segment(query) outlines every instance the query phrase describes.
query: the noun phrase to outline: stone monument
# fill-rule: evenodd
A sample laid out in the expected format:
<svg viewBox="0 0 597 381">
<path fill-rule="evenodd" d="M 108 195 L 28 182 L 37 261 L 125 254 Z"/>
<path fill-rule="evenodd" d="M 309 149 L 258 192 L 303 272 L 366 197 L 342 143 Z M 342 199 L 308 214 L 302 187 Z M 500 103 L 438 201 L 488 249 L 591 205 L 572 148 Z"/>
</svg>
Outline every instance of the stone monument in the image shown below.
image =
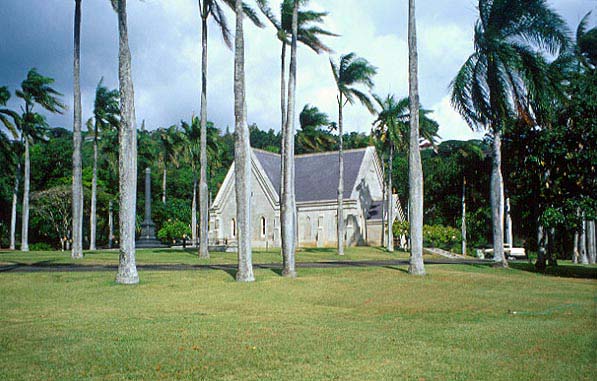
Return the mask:
<svg viewBox="0 0 597 381">
<path fill-rule="evenodd" d="M 140 236 L 136 242 L 136 248 L 151 248 L 168 247 L 162 244 L 156 237 L 155 230 L 155 225 L 151 218 L 151 171 L 149 167 L 145 171 L 145 213 L 144 220 L 141 225 L 142 228 Z"/>
</svg>

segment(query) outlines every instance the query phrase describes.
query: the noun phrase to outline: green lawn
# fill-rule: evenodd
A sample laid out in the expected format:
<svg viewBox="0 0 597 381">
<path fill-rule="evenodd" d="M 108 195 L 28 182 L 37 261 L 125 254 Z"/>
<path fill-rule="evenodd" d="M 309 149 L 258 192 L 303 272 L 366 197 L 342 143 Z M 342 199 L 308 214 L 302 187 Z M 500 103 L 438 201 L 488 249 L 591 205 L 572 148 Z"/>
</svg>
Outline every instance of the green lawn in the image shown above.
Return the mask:
<svg viewBox="0 0 597 381">
<path fill-rule="evenodd" d="M 31 264 L 35 263 L 52 264 L 74 263 L 79 264 L 118 264 L 118 250 L 86 251 L 83 259 L 74 260 L 70 256 L 70 252 L 52 251 L 33 251 L 29 252 L 9 251 L 0 252 L 0 264 L 10 264 L 14 263 Z M 139 249 L 136 254 L 137 264 L 232 264 L 237 263 L 237 253 L 211 252 L 211 259 L 199 259 L 197 249 Z M 373 260 L 387 260 L 401 258 L 408 258 L 408 252 L 396 251 L 391 254 L 381 248 L 363 247 L 352 247 L 345 249 L 345 256 L 338 256 L 335 249 L 327 249 L 307 248 L 298 250 L 296 260 L 298 262 Z M 280 249 L 266 251 L 262 250 L 253 251 L 253 263 L 281 263 Z M 435 258 L 431 255 L 425 255 L 425 258 Z"/>
<path fill-rule="evenodd" d="M 0 273 L 0 379 L 47 380 L 96 379 L 184 379 L 265 380 L 317 379 L 388 380 L 593 380 L 597 378 L 596 280 L 539 275 L 518 269 L 502 270 L 484 266 L 456 265 L 429 265 L 427 277 L 410 277 L 403 267 L 369 268 L 299 269 L 298 279 L 284 279 L 272 270 L 257 270 L 255 283 L 239 285 L 227 271 L 140 272 L 141 284 L 134 286 L 115 285 L 113 272 L 75 273 Z"/>
</svg>

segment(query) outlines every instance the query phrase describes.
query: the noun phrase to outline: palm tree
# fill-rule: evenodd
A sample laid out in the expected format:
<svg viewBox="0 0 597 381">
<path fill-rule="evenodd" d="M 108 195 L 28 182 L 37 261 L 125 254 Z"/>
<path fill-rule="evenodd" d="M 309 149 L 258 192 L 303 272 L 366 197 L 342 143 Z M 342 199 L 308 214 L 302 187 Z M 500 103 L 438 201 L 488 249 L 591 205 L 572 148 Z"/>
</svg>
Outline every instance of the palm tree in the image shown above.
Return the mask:
<svg viewBox="0 0 597 381">
<path fill-rule="evenodd" d="M 90 206 L 90 250 L 96 250 L 97 211 L 97 182 L 98 160 L 98 141 L 100 133 L 105 133 L 106 130 L 117 130 L 119 125 L 119 93 L 116 89 L 110 90 L 103 85 L 103 77 L 96 88 L 94 107 L 94 117 L 87 120 L 87 127 L 93 138 L 93 161 L 92 184 Z"/>
<path fill-rule="evenodd" d="M 162 179 L 162 203 L 166 205 L 166 196 L 167 174 L 168 162 L 171 162 L 178 166 L 178 155 L 180 146 L 179 137 L 179 133 L 176 126 L 174 125 L 166 129 L 161 128 L 157 130 L 159 144 L 160 148 L 158 154 L 158 162 L 162 167 L 163 174 Z"/>
<path fill-rule="evenodd" d="M 136 206 L 137 184 L 137 138 L 134 103 L 134 90 L 131 71 L 131 56 L 128 41 L 127 14 L 126 10 L 127 0 L 111 0 L 112 5 L 118 16 L 119 44 L 119 81 L 120 103 L 119 148 L 119 219 L 120 238 L 119 267 L 115 282 L 123 284 L 135 284 L 139 282 L 139 278 L 136 267 L 135 252 Z"/>
<path fill-rule="evenodd" d="M 209 258 L 208 245 L 208 196 L 207 173 L 207 133 L 206 129 L 207 119 L 207 65 L 208 20 L 211 14 L 214 20 L 221 31 L 224 41 L 229 48 L 231 47 L 231 38 L 225 15 L 218 0 L 198 0 L 202 25 L 202 80 L 200 121 L 201 129 L 200 144 L 201 148 L 200 163 L 200 180 L 199 184 L 200 216 L 199 253 L 199 257 L 204 258 Z M 242 6 L 242 11 L 256 26 L 264 27 L 254 11 L 248 5 L 243 3 Z M 235 2 L 232 0 L 221 0 L 233 10 L 235 9 Z"/>
<path fill-rule="evenodd" d="M 72 158 L 73 162 L 72 201 L 72 248 L 71 257 L 76 259 L 83 257 L 83 247 L 82 243 L 83 235 L 83 196 L 82 173 L 82 155 L 81 151 L 82 141 L 81 128 L 82 130 L 81 101 L 80 76 L 80 42 L 81 20 L 81 0 L 75 0 L 74 37 L 74 53 L 73 70 L 74 74 L 73 127 L 73 154 Z"/>
<path fill-rule="evenodd" d="M 283 134 L 286 124 L 287 111 L 286 92 L 286 50 L 291 41 L 293 26 L 294 0 L 283 0 L 280 6 L 280 20 L 275 16 L 268 4 L 268 0 L 257 0 L 257 4 L 266 17 L 272 24 L 276 30 L 277 36 L 281 43 L 281 91 L 280 95 L 281 109 L 281 130 Z M 330 53 L 333 51 L 320 40 L 320 36 L 338 36 L 338 35 L 323 29 L 319 26 L 324 23 L 324 17 L 329 14 L 326 12 L 319 12 L 308 10 L 301 10 L 299 7 L 297 16 L 297 40 L 299 41 L 318 54 L 325 52 Z M 299 6 L 305 6 L 309 0 L 299 0 Z"/>
<path fill-rule="evenodd" d="M 289 77 L 288 102 L 286 110 L 286 124 L 282 131 L 282 139 L 281 182 L 282 186 L 281 199 L 281 240 L 282 246 L 283 268 L 282 275 L 286 277 L 296 278 L 295 261 L 295 254 L 297 237 L 296 204 L 294 177 L 295 168 L 294 161 L 295 110 L 296 98 L 297 45 L 298 23 L 298 16 L 299 0 L 294 0 L 293 3 L 291 30 L 292 35 L 291 42 L 291 57 Z"/>
<path fill-rule="evenodd" d="M 451 102 L 471 128 L 488 130 L 492 137 L 492 148 L 491 201 L 494 259 L 499 266 L 508 267 L 503 248 L 504 238 L 503 224 L 504 214 L 503 180 L 501 169 L 501 138 L 506 120 L 512 118 L 531 118 L 536 90 L 550 84 L 546 70 L 546 61 L 542 53 L 556 54 L 568 45 L 567 31 L 564 22 L 560 16 L 550 9 L 545 0 L 531 0 L 522 2 L 515 0 L 479 0 L 478 7 L 480 15 L 475 27 L 475 51 L 465 62 L 452 82 Z"/>
<path fill-rule="evenodd" d="M 327 151 L 332 150 L 336 143 L 336 139 L 332 136 L 330 132 L 321 130 L 322 126 L 330 128 L 331 123 L 327 114 L 320 111 L 317 107 L 306 104 L 301 112 L 299 116 L 299 121 L 301 129 L 296 135 L 297 149 L 298 153 L 309 153 Z"/>
<path fill-rule="evenodd" d="M 408 36 L 409 56 L 409 105 L 411 117 L 410 122 L 409 157 L 409 202 L 411 251 L 409 269 L 409 274 L 420 275 L 425 275 L 423 260 L 423 176 L 421 159 L 419 145 L 419 114 L 418 71 L 418 59 L 416 37 L 415 0 L 409 0 Z"/>
<path fill-rule="evenodd" d="M 238 270 L 236 276 L 237 281 L 249 282 L 254 281 L 252 261 L 250 213 L 251 197 L 251 156 L 248 126 L 246 120 L 245 82 L 244 59 L 243 8 L 242 0 L 235 0 L 236 21 L 234 71 L 234 93 L 235 133 L 235 161 L 234 165 L 235 173 L 236 215 L 238 238 Z"/>
<path fill-rule="evenodd" d="M 392 171 L 394 151 L 395 147 L 400 153 L 408 150 L 409 138 L 410 112 L 409 107 L 410 102 L 408 96 L 397 101 L 393 94 L 389 94 L 384 98 L 374 94 L 373 96 L 380 109 L 377 113 L 377 117 L 373 124 L 374 129 L 373 133 L 375 137 L 381 141 L 383 149 L 388 153 L 388 183 L 387 187 L 388 191 L 387 222 L 388 226 L 387 235 L 387 250 L 393 252 L 393 237 L 392 233 L 393 209 L 391 206 L 392 186 Z M 426 116 L 432 111 L 419 108 L 420 132 L 422 139 L 429 142 L 434 145 L 438 137 L 437 133 L 439 127 L 438 123 Z"/>
<path fill-rule="evenodd" d="M 297 41 L 300 41 L 317 53 L 332 51 L 318 39 L 322 35 L 334 36 L 336 35 L 323 29 L 316 24 L 322 24 L 327 12 L 299 11 L 299 5 L 306 5 L 309 0 L 283 0 L 280 6 L 280 21 L 276 18 L 265 0 L 258 0 L 258 4 L 261 10 L 274 26 L 277 32 L 277 36 L 282 45 L 281 62 L 281 131 L 282 135 L 281 156 L 281 184 L 280 188 L 282 253 L 284 266 L 283 276 L 295 277 L 294 262 L 296 239 L 296 215 L 294 181 L 294 118 L 297 62 L 296 57 Z M 286 101 L 286 47 L 290 42 L 291 48 L 291 59 L 288 83 L 288 97 Z"/>
<path fill-rule="evenodd" d="M 28 73 L 27 77 L 21 84 L 21 89 L 16 91 L 16 95 L 25 102 L 24 112 L 21 118 L 21 136 L 24 143 L 24 169 L 23 192 L 21 251 L 28 251 L 29 194 L 30 184 L 30 167 L 29 146 L 34 141 L 43 138 L 46 130 L 48 126 L 43 116 L 33 111 L 35 106 L 38 105 L 44 109 L 52 113 L 62 113 L 65 107 L 59 100 L 60 93 L 50 86 L 55 81 L 51 78 L 45 77 L 37 72 L 36 69 L 31 69 Z"/>
<path fill-rule="evenodd" d="M 351 53 L 341 56 L 337 65 L 330 57 L 330 64 L 338 91 L 337 99 L 338 107 L 338 132 L 339 166 L 338 201 L 337 212 L 337 230 L 338 252 L 339 256 L 344 254 L 344 220 L 343 213 L 344 183 L 343 179 L 344 175 L 343 160 L 343 108 L 347 103 L 354 104 L 355 98 L 367 108 L 372 113 L 375 111 L 370 97 L 356 86 L 361 85 L 370 90 L 373 86 L 372 78 L 376 74 L 377 70 L 374 66 L 370 65 L 366 59 L 357 57 L 355 53 Z"/>
<path fill-rule="evenodd" d="M 21 118 L 17 112 L 7 108 L 0 108 L 0 123 L 5 126 L 11 136 L 7 136 L 4 132 L 0 130 L 0 145 L 1 151 L 7 156 L 2 158 L 3 162 L 10 163 L 14 168 L 15 175 L 12 200 L 9 250 L 15 250 L 15 244 L 16 222 L 18 195 L 21 166 L 22 144 L 18 140 L 20 131 L 22 131 Z M 5 106 L 10 97 L 10 91 L 3 85 L 0 89 L 0 106 Z"/>
<path fill-rule="evenodd" d="M 199 161 L 201 154 L 200 141 L 201 137 L 200 121 L 198 117 L 192 116 L 190 124 L 184 121 L 181 121 L 183 143 L 185 147 L 184 152 L 184 156 L 186 160 L 191 166 L 193 177 L 192 213 L 191 218 L 192 244 L 197 246 L 197 184 L 198 180 L 197 171 L 197 164 Z"/>
</svg>

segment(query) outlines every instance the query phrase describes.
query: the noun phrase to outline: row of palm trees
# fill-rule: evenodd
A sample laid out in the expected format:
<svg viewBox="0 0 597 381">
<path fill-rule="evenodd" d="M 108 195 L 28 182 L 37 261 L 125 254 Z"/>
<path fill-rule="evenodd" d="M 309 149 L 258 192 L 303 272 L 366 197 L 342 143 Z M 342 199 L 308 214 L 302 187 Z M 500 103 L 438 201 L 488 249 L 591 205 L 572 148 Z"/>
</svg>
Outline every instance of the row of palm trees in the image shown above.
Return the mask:
<svg viewBox="0 0 597 381">
<path fill-rule="evenodd" d="M 190 145 L 191 163 L 195 164 L 195 154 L 199 153 L 199 200 L 200 204 L 199 241 L 199 256 L 209 257 L 207 238 L 207 91 L 207 39 L 208 21 L 211 16 L 219 27 L 225 44 L 231 46 L 230 32 L 222 6 L 222 2 L 233 10 L 236 16 L 236 29 L 234 45 L 235 176 L 238 232 L 238 251 L 239 269 L 236 276 L 239 281 L 250 281 L 254 279 L 251 262 L 250 223 L 250 153 L 249 136 L 246 118 L 243 18 L 247 16 L 257 26 L 264 27 L 255 12 L 240 0 L 198 0 L 202 29 L 202 79 L 199 147 Z M 280 20 L 276 18 L 265 0 L 258 0 L 258 6 L 275 28 L 282 45 L 281 64 L 281 127 L 282 135 L 281 202 L 283 274 L 292 277 L 296 275 L 295 265 L 296 205 L 294 193 L 294 125 L 297 60 L 297 42 L 301 42 L 317 53 L 332 51 L 319 40 L 320 36 L 337 36 L 319 27 L 327 13 L 299 9 L 308 1 L 282 0 Z M 110 0 L 118 16 L 119 44 L 119 79 L 120 117 L 117 123 L 119 128 L 120 262 L 117 278 L 118 283 L 137 283 L 138 279 L 135 263 L 136 158 L 137 154 L 133 84 L 131 76 L 131 60 L 128 40 L 126 0 Z M 343 153 L 342 149 L 343 121 L 342 112 L 347 103 L 353 104 L 358 101 L 374 113 L 374 107 L 370 95 L 359 87 L 371 90 L 376 69 L 365 59 L 350 53 L 340 57 L 339 63 L 330 62 L 338 93 L 337 97 L 339 114 L 337 126 L 339 139 L 338 230 L 338 252 L 341 256 L 344 251 L 343 186 Z M 75 0 L 74 108 L 73 199 L 73 258 L 82 257 L 82 232 L 81 124 L 79 66 L 80 48 L 81 0 Z M 410 74 L 416 76 L 416 41 L 414 31 L 414 0 L 409 1 L 409 36 L 411 55 Z M 112 125 L 111 121 L 103 120 L 101 116 L 95 114 L 94 141 L 94 174 L 97 170 L 97 131 L 104 123 Z M 413 136 L 416 143 L 412 159 L 418 156 L 418 111 L 410 118 L 412 147 Z M 422 274 L 422 252 L 414 250 L 412 273 Z M 411 80 L 411 111 L 419 109 L 416 82 L 414 76 Z M 419 155 L 418 166 L 412 166 L 413 179 L 422 179 L 414 184 L 423 184 Z M 195 119 L 189 124 L 182 124 L 188 135 L 196 132 Z M 291 52 L 289 72 L 286 79 L 286 50 L 289 43 Z M 92 183 L 92 230 L 95 225 L 93 209 L 96 180 Z M 422 227 L 422 204 L 420 208 L 409 208 L 419 214 Z M 195 209 L 196 180 L 194 179 L 193 218 Z M 422 188 L 414 194 L 422 201 Z M 163 157 L 165 182 L 167 157 Z M 415 244 L 413 239 L 413 248 L 423 247 Z M 286 98 L 286 83 L 288 83 L 288 95 Z M 169 144 L 165 138 L 163 145 Z"/>
</svg>

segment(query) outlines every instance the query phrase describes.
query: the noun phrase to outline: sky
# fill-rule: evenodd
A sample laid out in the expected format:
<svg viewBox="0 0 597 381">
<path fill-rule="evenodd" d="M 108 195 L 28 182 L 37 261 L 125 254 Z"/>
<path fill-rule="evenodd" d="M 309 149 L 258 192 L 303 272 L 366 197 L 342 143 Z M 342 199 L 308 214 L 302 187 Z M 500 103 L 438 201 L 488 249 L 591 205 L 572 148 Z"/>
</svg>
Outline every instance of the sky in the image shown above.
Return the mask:
<svg viewBox="0 0 597 381">
<path fill-rule="evenodd" d="M 128 0 L 129 30 L 137 123 L 144 121 L 147 129 L 170 126 L 200 113 L 200 22 L 197 0 Z M 0 85 L 7 85 L 12 93 L 18 87 L 30 68 L 35 67 L 39 72 L 56 80 L 54 87 L 61 92 L 68 109 L 63 115 L 47 115 L 48 120 L 53 127 L 72 128 L 73 48 L 74 0 L 0 0 Z M 425 108 L 433 110 L 431 117 L 439 123 L 441 140 L 481 138 L 483 134 L 471 130 L 449 104 L 449 84 L 460 67 L 473 50 L 473 27 L 477 17 L 476 0 L 418 0 L 417 21 L 420 99 Z M 355 52 L 378 68 L 373 92 L 382 96 L 391 92 L 400 98 L 408 95 L 407 0 L 311 0 L 309 8 L 330 13 L 324 27 L 341 36 L 323 39 L 334 51 L 330 58 L 337 60 L 340 54 Z M 101 77 L 110 88 L 118 87 L 118 41 L 117 18 L 107 0 L 82 0 L 81 79 L 84 122 L 91 116 L 95 89 Z M 246 88 L 248 120 L 263 129 L 279 130 L 280 44 L 271 25 L 260 30 L 245 19 Z M 215 25 L 209 24 L 208 117 L 219 129 L 234 128 L 233 101 L 233 52 L 226 47 Z M 297 83 L 297 116 L 305 104 L 314 105 L 337 120 L 336 92 L 327 54 L 318 55 L 299 44 Z M 573 31 L 587 11 L 597 14 L 597 0 L 548 0 L 549 4 L 562 15 Z M 374 118 L 363 106 L 356 104 L 344 108 L 345 131 L 369 132 Z M 226 8 L 230 29 L 234 30 L 234 15 Z M 8 106 L 20 107 L 14 96 Z M 279 1 L 270 1 L 272 8 L 277 9 Z M 596 24 L 592 16 L 591 27 Z"/>
</svg>

